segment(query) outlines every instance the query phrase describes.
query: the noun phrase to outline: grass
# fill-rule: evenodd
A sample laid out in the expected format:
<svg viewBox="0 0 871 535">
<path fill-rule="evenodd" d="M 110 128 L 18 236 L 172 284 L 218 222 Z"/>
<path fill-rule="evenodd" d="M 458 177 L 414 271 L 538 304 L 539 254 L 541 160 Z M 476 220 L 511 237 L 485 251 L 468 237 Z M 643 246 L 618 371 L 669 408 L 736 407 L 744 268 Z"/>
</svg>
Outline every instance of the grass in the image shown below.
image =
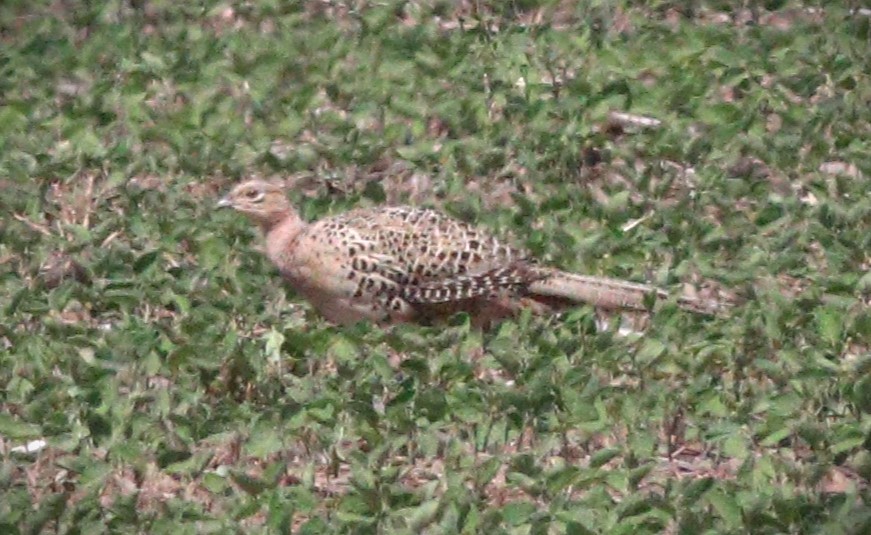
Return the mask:
<svg viewBox="0 0 871 535">
<path fill-rule="evenodd" d="M 736 11 L 726 2 L 430 2 L 125 2 L 85 3 L 35 1 L 0 4 L 0 398 L 0 530 L 4 533 L 180 532 L 805 533 L 864 533 L 871 529 L 868 482 L 871 477 L 871 255 L 871 64 L 869 14 L 838 5 L 775 1 Z M 461 316 L 445 328 L 330 327 L 290 293 L 257 249 L 257 234 L 238 215 L 213 211 L 215 201 L 231 184 L 251 174 L 292 179 L 294 200 L 307 218 L 384 201 L 432 205 L 492 229 L 561 268 L 676 286 L 686 282 L 736 294 L 744 302 L 727 317 L 704 320 L 669 308 L 652 317 L 644 335 L 624 337 L 596 327 L 594 312 L 583 307 L 557 319 L 517 318 L 488 333 L 475 332 Z"/>
</svg>

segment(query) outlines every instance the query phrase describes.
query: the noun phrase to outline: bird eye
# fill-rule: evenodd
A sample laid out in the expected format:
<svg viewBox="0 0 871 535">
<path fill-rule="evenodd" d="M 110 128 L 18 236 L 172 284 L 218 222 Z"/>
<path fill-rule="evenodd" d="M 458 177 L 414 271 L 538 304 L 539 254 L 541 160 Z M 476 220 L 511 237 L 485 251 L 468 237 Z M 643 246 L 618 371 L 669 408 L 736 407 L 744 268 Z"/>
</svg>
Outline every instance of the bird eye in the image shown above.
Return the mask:
<svg viewBox="0 0 871 535">
<path fill-rule="evenodd" d="M 256 199 L 259 195 L 259 191 L 251 189 L 253 190 L 250 190 L 246 191 L 245 195 L 248 199 L 252 200 Z"/>
</svg>

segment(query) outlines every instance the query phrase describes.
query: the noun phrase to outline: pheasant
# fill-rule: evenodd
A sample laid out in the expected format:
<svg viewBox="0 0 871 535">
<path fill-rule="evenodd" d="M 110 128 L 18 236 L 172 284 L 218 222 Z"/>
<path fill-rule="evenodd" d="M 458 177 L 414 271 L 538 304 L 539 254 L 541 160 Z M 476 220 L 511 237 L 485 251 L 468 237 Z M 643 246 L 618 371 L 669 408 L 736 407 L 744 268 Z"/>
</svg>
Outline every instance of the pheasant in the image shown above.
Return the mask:
<svg viewBox="0 0 871 535">
<path fill-rule="evenodd" d="M 652 286 L 608 278 L 580 275 L 540 265 L 526 253 L 471 225 L 431 209 L 403 206 L 358 209 L 310 223 L 303 221 L 285 195 L 282 187 L 262 180 L 250 180 L 237 185 L 217 205 L 242 212 L 260 226 L 265 236 L 267 256 L 292 287 L 329 321 L 342 325 L 367 320 L 382 324 L 406 322 L 432 323 L 466 311 L 476 325 L 487 326 L 529 307 L 536 313 L 557 312 L 573 305 L 588 303 L 604 309 L 646 310 L 652 301 L 669 297 L 665 291 Z M 719 304 L 684 296 L 677 299 L 678 306 L 697 313 L 712 314 L 719 308 Z"/>
</svg>

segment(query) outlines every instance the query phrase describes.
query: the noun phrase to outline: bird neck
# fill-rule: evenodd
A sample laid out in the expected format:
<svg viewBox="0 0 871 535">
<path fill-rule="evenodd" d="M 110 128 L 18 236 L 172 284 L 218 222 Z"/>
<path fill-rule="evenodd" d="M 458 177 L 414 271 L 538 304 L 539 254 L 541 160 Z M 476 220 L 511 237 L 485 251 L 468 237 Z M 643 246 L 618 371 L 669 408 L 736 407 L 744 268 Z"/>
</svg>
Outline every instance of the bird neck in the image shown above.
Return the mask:
<svg viewBox="0 0 871 535">
<path fill-rule="evenodd" d="M 302 221 L 298 213 L 292 207 L 285 207 L 285 208 L 258 215 L 255 219 L 263 231 L 264 235 L 268 235 L 276 229 L 280 227 L 293 226 L 302 226 Z"/>
<path fill-rule="evenodd" d="M 284 258 L 290 245 L 294 242 L 307 225 L 299 216 L 296 211 L 290 210 L 284 217 L 268 223 L 265 221 L 261 222 L 265 238 L 267 252 L 267 256 L 278 265 L 282 265 L 288 261 Z"/>
</svg>

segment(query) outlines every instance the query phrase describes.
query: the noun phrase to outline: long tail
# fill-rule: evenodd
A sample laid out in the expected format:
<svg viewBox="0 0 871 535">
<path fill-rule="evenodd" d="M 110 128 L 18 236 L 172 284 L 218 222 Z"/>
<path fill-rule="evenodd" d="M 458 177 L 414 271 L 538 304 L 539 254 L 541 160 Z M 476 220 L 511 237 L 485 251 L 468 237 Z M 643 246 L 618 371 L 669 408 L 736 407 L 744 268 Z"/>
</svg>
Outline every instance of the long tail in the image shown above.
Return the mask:
<svg viewBox="0 0 871 535">
<path fill-rule="evenodd" d="M 500 290 L 521 289 L 530 297 L 545 301 L 588 303 L 596 307 L 606 309 L 625 309 L 646 311 L 651 304 L 669 299 L 669 293 L 654 286 L 609 278 L 575 274 L 551 268 L 518 263 L 507 267 L 494 269 L 483 273 L 457 276 L 449 279 L 435 281 L 403 288 L 401 297 L 409 303 L 419 305 L 447 303 L 490 295 Z M 711 315 L 719 313 L 726 307 L 725 303 L 679 295 L 676 301 L 681 308 L 697 313 Z"/>
<path fill-rule="evenodd" d="M 650 304 L 657 301 L 670 299 L 669 293 L 654 286 L 603 277 L 581 275 L 550 268 L 535 268 L 535 273 L 541 277 L 527 285 L 530 294 L 567 300 L 580 303 L 588 303 L 599 308 L 615 309 L 647 310 Z M 726 306 L 722 303 L 685 296 L 679 296 L 676 301 L 681 308 L 700 314 L 715 315 Z"/>
</svg>

